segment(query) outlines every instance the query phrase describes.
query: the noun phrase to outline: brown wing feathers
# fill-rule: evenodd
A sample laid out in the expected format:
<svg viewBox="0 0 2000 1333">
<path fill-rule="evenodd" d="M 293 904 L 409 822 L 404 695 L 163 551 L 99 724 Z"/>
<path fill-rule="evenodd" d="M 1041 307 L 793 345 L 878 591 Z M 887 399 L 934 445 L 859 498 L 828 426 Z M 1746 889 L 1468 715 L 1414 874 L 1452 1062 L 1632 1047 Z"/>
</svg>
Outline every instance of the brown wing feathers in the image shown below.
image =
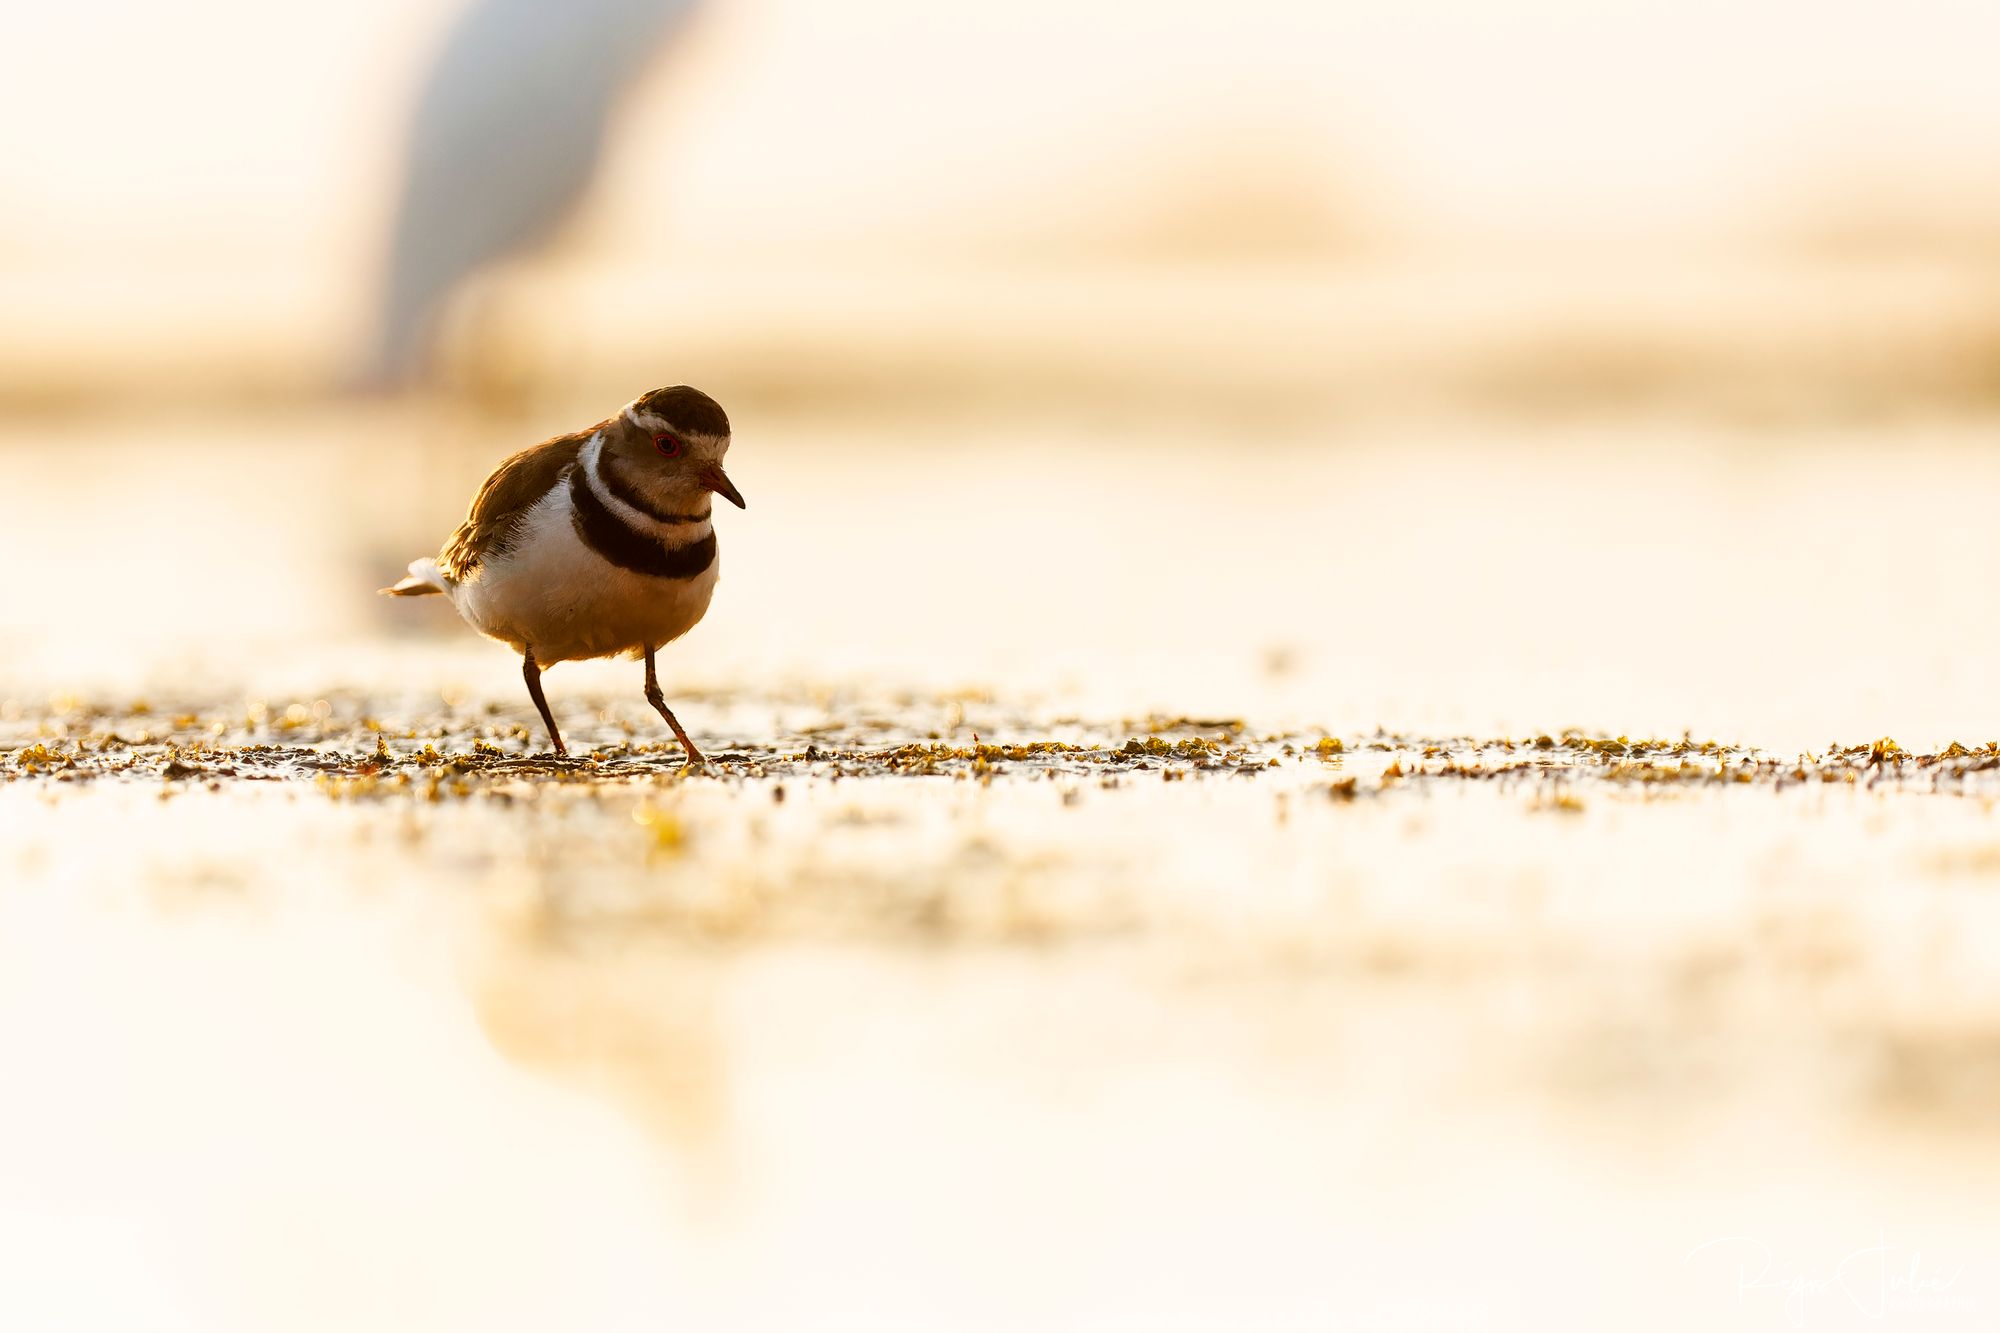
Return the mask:
<svg viewBox="0 0 2000 1333">
<path fill-rule="evenodd" d="M 439 567 L 454 583 L 468 578 L 486 555 L 505 546 L 522 516 L 554 486 L 565 468 L 573 464 L 597 427 L 553 438 L 508 458 L 488 477 L 473 501 L 467 517 L 445 545 L 439 557 Z"/>
</svg>

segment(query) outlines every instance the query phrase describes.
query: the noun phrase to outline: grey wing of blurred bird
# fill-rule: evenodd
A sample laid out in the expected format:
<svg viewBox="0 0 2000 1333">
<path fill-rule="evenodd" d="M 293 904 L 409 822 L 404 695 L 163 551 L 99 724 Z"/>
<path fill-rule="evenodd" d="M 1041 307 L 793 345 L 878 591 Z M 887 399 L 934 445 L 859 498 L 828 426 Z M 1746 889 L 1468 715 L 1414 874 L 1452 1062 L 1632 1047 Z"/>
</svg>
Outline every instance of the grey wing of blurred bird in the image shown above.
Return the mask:
<svg viewBox="0 0 2000 1333">
<path fill-rule="evenodd" d="M 544 239 L 571 210 L 595 173 L 610 113 L 618 100 L 697 0 L 476 0 L 455 23 L 428 73 L 412 120 L 367 378 L 379 385 L 405 384 L 421 374 L 439 312 L 454 289 L 475 270 Z"/>
</svg>

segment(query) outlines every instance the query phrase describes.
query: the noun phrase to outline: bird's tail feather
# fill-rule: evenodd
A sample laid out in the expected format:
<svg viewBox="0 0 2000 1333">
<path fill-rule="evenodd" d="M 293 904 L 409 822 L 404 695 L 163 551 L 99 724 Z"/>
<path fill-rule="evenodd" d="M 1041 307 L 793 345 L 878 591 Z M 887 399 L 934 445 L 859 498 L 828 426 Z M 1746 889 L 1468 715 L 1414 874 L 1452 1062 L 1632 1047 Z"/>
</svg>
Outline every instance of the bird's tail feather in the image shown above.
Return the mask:
<svg viewBox="0 0 2000 1333">
<path fill-rule="evenodd" d="M 449 585 L 448 580 L 431 557 L 414 560 L 408 567 L 408 575 L 397 583 L 379 590 L 380 594 L 394 596 L 418 596 L 447 593 Z"/>
</svg>

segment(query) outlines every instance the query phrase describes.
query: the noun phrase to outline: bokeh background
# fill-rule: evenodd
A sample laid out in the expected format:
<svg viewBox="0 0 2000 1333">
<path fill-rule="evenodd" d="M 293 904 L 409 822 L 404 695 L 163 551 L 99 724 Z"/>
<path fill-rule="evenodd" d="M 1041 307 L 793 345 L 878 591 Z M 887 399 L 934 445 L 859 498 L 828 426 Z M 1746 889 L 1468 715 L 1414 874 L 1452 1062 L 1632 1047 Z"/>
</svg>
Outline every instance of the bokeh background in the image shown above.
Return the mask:
<svg viewBox="0 0 2000 1333">
<path fill-rule="evenodd" d="M 908 0 L 356 0 L 337 6 L 99 0 L 9 12 L 0 73 L 0 722 L 52 735 L 88 700 L 313 724 L 385 698 L 399 718 L 486 704 L 525 716 L 516 663 L 437 605 L 374 596 L 449 532 L 494 461 L 666 383 L 698 384 L 729 409 L 746 512 L 721 515 L 725 573 L 713 613 L 661 666 L 694 734 L 798 745 L 866 705 L 918 734 L 1018 739 L 1162 714 L 1340 734 L 1716 736 L 1783 755 L 1887 735 L 1927 749 L 2000 737 L 2000 523 L 2000 8 L 1973 0 L 1712 3 L 1462 0 L 929 4 Z M 1250 797 L 1150 796 L 1065 825 L 1013 788 L 981 804 L 806 788 L 778 816 L 703 788 L 670 824 L 622 804 L 359 816 L 279 797 L 7 799 L 0 1064 L 0 1196 L 0 1324 L 28 1327 L 1274 1327 L 1784 1323 L 1791 1312 L 1680 1262 L 1704 1238 L 1751 1228 L 1809 1273 L 1886 1229 L 1972 1267 L 1945 1313 L 1990 1319 L 1995 1058 L 1991 804 L 1637 807 L 1537 823 L 1510 804 L 1379 805 L 1342 823 Z M 753 882 L 758 903 L 835 885 L 860 927 L 694 929 L 646 896 Z M 1043 913 L 1029 933 L 882 923 L 965 884 Z M 636 668 L 611 662 L 550 673 L 558 716 L 638 701 Z"/>
<path fill-rule="evenodd" d="M 672 670 L 696 683 L 844 672 L 923 685 L 1086 687 L 1115 666 L 1125 708 L 1270 705 L 1436 727 L 1592 725 L 1818 744 L 1850 728 L 1927 737 L 2000 725 L 1977 659 L 1993 646 L 1976 598 L 1992 565 L 1990 424 L 1999 394 L 2000 100 L 1985 68 L 2000 20 L 1978 3 L 1704 6 L 1537 3 L 917 6 L 604 0 L 556 15 L 534 5 L 369 4 L 283 16 L 219 1 L 172 8 L 98 3 L 19 14 L 0 86 L 11 142 L 0 172 L 0 450 L 14 502 L 4 551 L 17 576 L 0 613 L 0 670 L 40 690 L 203 671 L 311 690 L 328 650 L 391 673 L 435 669 L 377 653 L 410 633 L 457 645 L 466 681 L 509 669 L 429 604 L 377 605 L 371 591 L 439 542 L 494 459 L 668 382 L 701 384 L 735 413 L 751 508 L 730 536 L 729 595 Z"/>
</svg>

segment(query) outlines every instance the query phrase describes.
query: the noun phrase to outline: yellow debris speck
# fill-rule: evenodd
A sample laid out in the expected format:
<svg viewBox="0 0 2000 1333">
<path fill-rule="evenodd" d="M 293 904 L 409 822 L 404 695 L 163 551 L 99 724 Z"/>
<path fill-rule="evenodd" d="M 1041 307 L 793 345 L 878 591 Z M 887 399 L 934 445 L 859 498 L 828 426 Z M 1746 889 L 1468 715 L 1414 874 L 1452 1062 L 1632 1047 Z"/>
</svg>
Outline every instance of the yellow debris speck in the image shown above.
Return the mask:
<svg viewBox="0 0 2000 1333">
<path fill-rule="evenodd" d="M 677 816 L 670 811 L 653 805 L 641 805 L 633 811 L 633 821 L 651 834 L 654 849 L 664 851 L 678 851 L 684 846 L 686 838 L 684 826 Z"/>
</svg>

